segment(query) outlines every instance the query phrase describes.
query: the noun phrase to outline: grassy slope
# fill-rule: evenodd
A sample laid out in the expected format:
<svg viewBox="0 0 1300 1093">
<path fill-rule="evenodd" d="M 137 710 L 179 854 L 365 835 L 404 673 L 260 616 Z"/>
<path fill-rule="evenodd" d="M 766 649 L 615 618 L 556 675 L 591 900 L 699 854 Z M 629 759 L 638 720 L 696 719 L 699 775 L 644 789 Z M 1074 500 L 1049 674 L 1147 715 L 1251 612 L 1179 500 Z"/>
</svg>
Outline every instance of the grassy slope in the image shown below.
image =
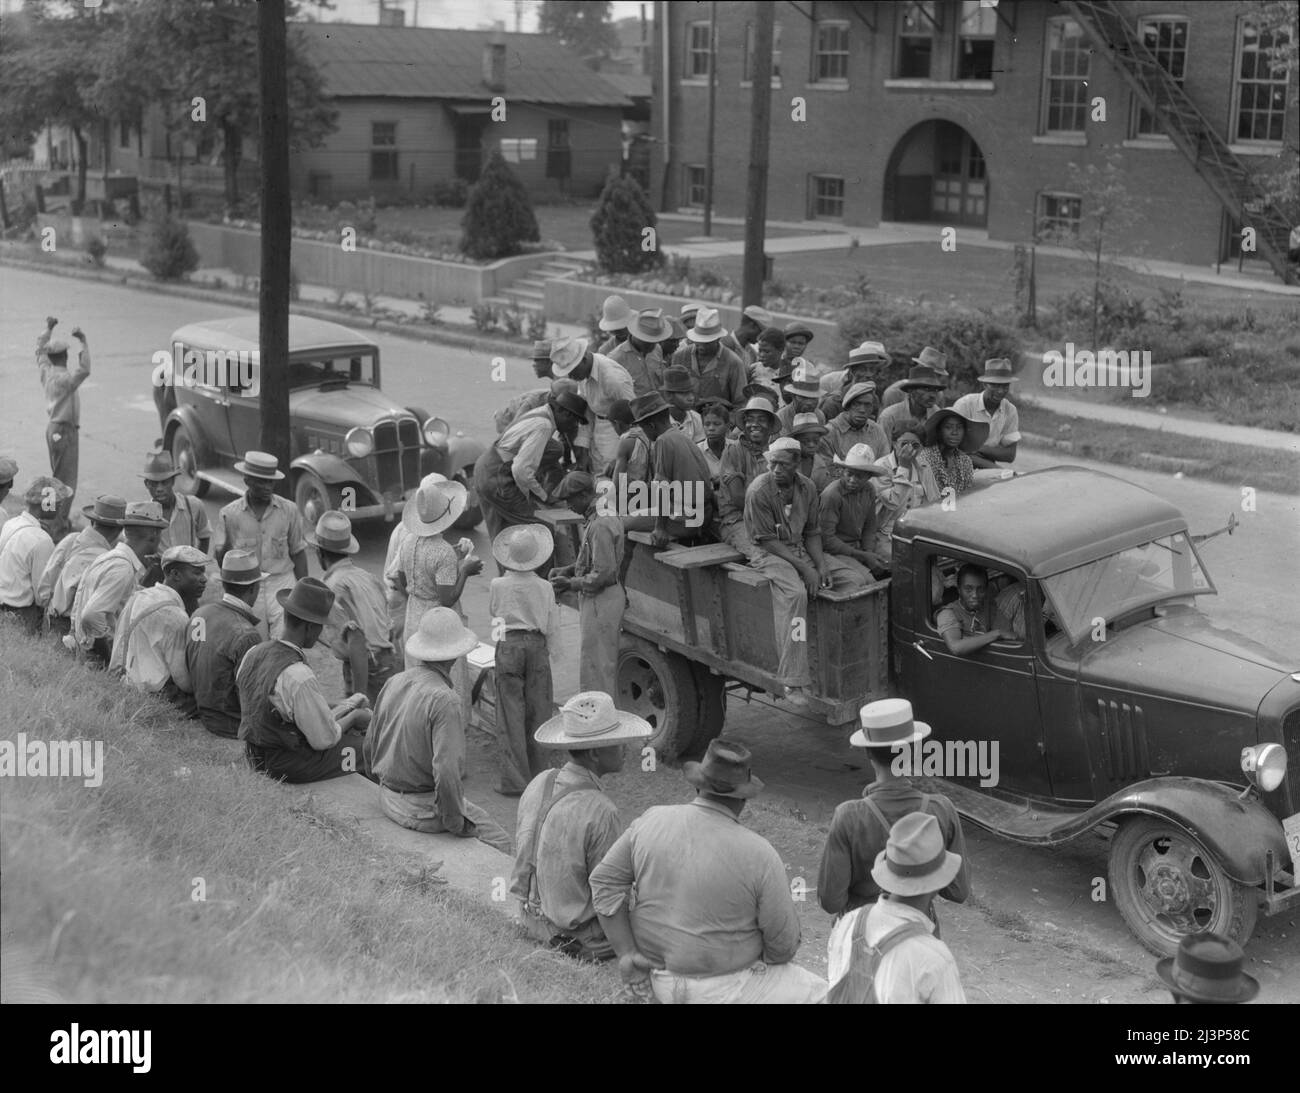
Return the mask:
<svg viewBox="0 0 1300 1093">
<path fill-rule="evenodd" d="M 500 915 L 437 883 L 364 835 L 315 811 L 300 792 L 249 772 L 236 745 L 210 736 L 195 724 L 174 721 L 164 707 L 97 673 L 78 667 L 51 646 L 22 637 L 7 620 L 0 620 L 0 737 L 13 741 L 20 730 L 30 739 L 103 739 L 106 771 L 102 787 L 87 789 L 76 779 L 6 778 L 0 844 L 6 961 L 37 960 L 39 975 L 71 1002 L 430 1001 L 606 1002 L 618 997 L 617 977 L 610 968 L 593 969 L 537 948 Z M 207 902 L 191 901 L 195 877 L 205 880 Z"/>
</svg>

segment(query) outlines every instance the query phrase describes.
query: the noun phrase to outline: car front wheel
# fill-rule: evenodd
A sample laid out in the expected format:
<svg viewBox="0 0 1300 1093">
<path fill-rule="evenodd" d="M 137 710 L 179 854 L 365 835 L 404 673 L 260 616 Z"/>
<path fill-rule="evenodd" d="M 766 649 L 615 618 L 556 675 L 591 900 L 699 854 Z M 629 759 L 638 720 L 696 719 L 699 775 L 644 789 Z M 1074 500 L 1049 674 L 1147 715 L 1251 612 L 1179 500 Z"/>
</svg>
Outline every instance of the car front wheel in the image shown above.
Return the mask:
<svg viewBox="0 0 1300 1093">
<path fill-rule="evenodd" d="M 301 513 L 306 529 L 313 530 L 321 516 L 332 508 L 328 488 L 318 476 L 309 471 L 302 471 L 295 482 L 294 496 L 295 502 Z"/>
<path fill-rule="evenodd" d="M 198 466 L 195 448 L 192 437 L 184 425 L 178 425 L 172 434 L 170 448 L 174 466 L 180 473 L 175 482 L 175 489 L 179 492 L 193 495 L 201 498 L 207 495 L 211 484 L 198 476 Z"/>
</svg>

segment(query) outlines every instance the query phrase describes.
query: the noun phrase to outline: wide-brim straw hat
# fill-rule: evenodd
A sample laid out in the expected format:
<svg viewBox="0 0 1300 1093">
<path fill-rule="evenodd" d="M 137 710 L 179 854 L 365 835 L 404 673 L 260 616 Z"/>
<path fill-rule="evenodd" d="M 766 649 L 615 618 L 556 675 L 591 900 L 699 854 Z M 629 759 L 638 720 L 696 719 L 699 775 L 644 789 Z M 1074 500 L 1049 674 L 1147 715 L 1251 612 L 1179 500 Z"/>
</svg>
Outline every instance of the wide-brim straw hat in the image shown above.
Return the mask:
<svg viewBox="0 0 1300 1093">
<path fill-rule="evenodd" d="M 505 569 L 526 572 L 537 570 L 554 552 L 554 540 L 551 532 L 546 526 L 534 523 L 508 526 L 493 539 L 491 549 L 494 557 Z"/>
<path fill-rule="evenodd" d="M 833 463 L 846 469 L 886 477 L 890 476 L 891 472 L 875 462 L 877 457 L 873 449 L 865 443 L 854 444 L 842 459 L 837 455 L 833 457 Z"/>
<path fill-rule="evenodd" d="M 322 514 L 314 529 L 306 533 L 305 538 L 309 545 L 328 552 L 338 554 L 356 554 L 359 550 L 359 544 L 352 532 L 351 522 L 345 513 L 335 510 L 329 510 Z"/>
<path fill-rule="evenodd" d="M 926 738 L 931 732 L 931 725 L 914 719 L 912 705 L 907 699 L 883 699 L 861 706 L 859 713 L 861 728 L 850 737 L 851 745 L 857 747 L 892 747 L 911 744 Z"/>
<path fill-rule="evenodd" d="M 1258 981 L 1242 971 L 1244 954 L 1239 944 L 1229 938 L 1209 932 L 1184 935 L 1174 957 L 1160 960 L 1156 967 L 1157 975 L 1173 993 L 1200 1003 L 1245 1003 L 1254 998 L 1260 989 Z"/>
<path fill-rule="evenodd" d="M 661 309 L 647 309 L 636 314 L 628 326 L 630 336 L 642 342 L 651 343 L 659 343 L 673 337 L 673 328 Z"/>
<path fill-rule="evenodd" d="M 927 446 L 935 446 L 939 444 L 940 429 L 944 421 L 954 418 L 962 421 L 966 427 L 963 439 L 958 449 L 967 453 L 977 452 L 983 445 L 987 439 L 989 431 L 989 423 L 973 420 L 950 407 L 939 410 L 924 421 L 922 442 Z"/>
<path fill-rule="evenodd" d="M 403 525 L 415 536 L 426 536 L 440 533 L 452 525 L 464 513 L 468 499 L 468 491 L 463 484 L 453 481 L 439 483 L 423 482 L 415 494 L 404 506 L 402 517 Z"/>
<path fill-rule="evenodd" d="M 703 762 L 685 762 L 682 769 L 686 780 L 699 791 L 718 796 L 740 799 L 749 799 L 761 792 L 765 784 L 751 772 L 751 754 L 748 748 L 738 743 L 716 739 L 709 743 Z"/>
<path fill-rule="evenodd" d="M 701 307 L 696 313 L 695 324 L 686 334 L 687 339 L 696 343 L 707 343 L 718 341 L 727 336 L 728 331 L 723 327 L 719 313 L 716 309 Z"/>
<path fill-rule="evenodd" d="M 890 831 L 886 848 L 878 854 L 870 876 L 884 892 L 904 896 L 920 896 L 939 891 L 951 883 L 961 869 L 962 857 L 946 849 L 942 830 L 936 817 L 928 813 L 914 812 L 903 817 L 894 824 Z"/>
<path fill-rule="evenodd" d="M 247 451 L 242 461 L 235 461 L 234 470 L 243 476 L 271 481 L 279 481 L 285 478 L 284 473 L 278 469 L 278 458 L 268 453 L 255 451 Z"/>
<path fill-rule="evenodd" d="M 553 374 L 557 379 L 566 376 L 581 364 L 588 352 L 590 342 L 585 338 L 562 337 L 552 342 L 551 361 Z"/>
<path fill-rule="evenodd" d="M 468 653 L 478 645 L 478 638 L 462 621 L 454 609 L 440 606 L 428 609 L 421 618 L 417 631 L 405 640 L 405 652 L 414 659 L 429 662 L 443 662 L 456 660 Z"/>
<path fill-rule="evenodd" d="M 335 598 L 335 593 L 316 577 L 306 577 L 298 580 L 291 589 L 280 589 L 276 594 L 277 601 L 286 613 L 305 622 L 323 625 L 327 623 Z"/>
<path fill-rule="evenodd" d="M 616 708 L 612 698 L 605 692 L 589 691 L 575 694 L 560 709 L 559 713 L 542 724 L 535 732 L 534 739 L 538 744 L 548 747 L 578 749 L 599 748 L 651 736 L 654 730 L 647 721 L 634 714 Z"/>
<path fill-rule="evenodd" d="M 265 579 L 268 575 L 261 571 L 259 561 L 256 555 L 250 552 L 239 550 L 230 550 L 222 557 L 219 580 L 223 583 L 243 585 L 255 584 Z"/>
</svg>

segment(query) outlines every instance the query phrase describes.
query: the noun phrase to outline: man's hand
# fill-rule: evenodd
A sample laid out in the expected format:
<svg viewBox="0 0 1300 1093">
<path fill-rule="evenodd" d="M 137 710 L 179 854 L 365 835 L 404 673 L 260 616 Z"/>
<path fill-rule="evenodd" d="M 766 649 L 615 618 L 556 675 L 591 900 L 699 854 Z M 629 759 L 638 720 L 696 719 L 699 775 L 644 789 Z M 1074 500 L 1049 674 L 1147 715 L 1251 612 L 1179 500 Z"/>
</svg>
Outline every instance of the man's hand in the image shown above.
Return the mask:
<svg viewBox="0 0 1300 1093">
<path fill-rule="evenodd" d="M 656 527 L 652 534 L 652 545 L 655 547 L 661 547 L 665 546 L 670 542 L 671 538 L 666 529 Z"/>
<path fill-rule="evenodd" d="M 476 557 L 463 559 L 459 563 L 459 569 L 468 576 L 478 575 L 483 569 L 483 560 Z"/>
<path fill-rule="evenodd" d="M 47 316 L 46 319 L 47 329 L 52 330 L 58 323 L 58 319 L 53 316 Z"/>
<path fill-rule="evenodd" d="M 549 579 L 551 585 L 554 590 L 558 592 L 564 592 L 569 591 L 572 585 L 572 579 L 566 576 L 553 575 Z"/>
<path fill-rule="evenodd" d="M 73 329 L 71 333 L 73 337 L 83 342 L 83 344 L 86 340 L 84 333 L 79 326 Z"/>
<path fill-rule="evenodd" d="M 477 838 L 478 834 L 478 827 L 467 818 L 463 820 L 463 825 L 460 831 L 456 833 L 456 837 L 463 838 Z"/>
<path fill-rule="evenodd" d="M 809 597 L 815 596 L 819 588 L 821 580 L 821 575 L 813 565 L 805 563 L 799 570 L 802 579 L 805 585 Z"/>
<path fill-rule="evenodd" d="M 639 951 L 634 951 L 620 957 L 618 961 L 619 974 L 624 985 L 641 997 L 649 992 L 650 978 L 649 972 L 660 967 Z"/>
</svg>

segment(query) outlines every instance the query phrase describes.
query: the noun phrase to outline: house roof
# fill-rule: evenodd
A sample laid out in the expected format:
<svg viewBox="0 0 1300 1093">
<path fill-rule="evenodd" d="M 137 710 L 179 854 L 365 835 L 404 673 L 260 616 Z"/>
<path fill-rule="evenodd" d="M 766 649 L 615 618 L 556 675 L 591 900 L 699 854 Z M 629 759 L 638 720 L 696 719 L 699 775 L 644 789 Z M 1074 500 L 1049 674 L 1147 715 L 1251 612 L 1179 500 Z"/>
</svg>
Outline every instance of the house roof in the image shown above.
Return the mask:
<svg viewBox="0 0 1300 1093">
<path fill-rule="evenodd" d="M 483 51 L 495 32 L 488 30 L 364 26 L 338 23 L 296 23 L 329 94 L 337 98 L 415 98 L 487 101 L 501 93 L 511 101 L 622 108 L 631 103 L 607 78 L 583 66 L 578 56 L 553 37 L 539 34 L 501 33 L 506 47 L 505 91 L 489 90 L 483 79 Z"/>
<path fill-rule="evenodd" d="M 630 98 L 649 98 L 652 94 L 652 82 L 650 76 L 638 74 L 610 72 L 600 72 L 600 76 L 615 87 L 618 91 Z"/>
</svg>

